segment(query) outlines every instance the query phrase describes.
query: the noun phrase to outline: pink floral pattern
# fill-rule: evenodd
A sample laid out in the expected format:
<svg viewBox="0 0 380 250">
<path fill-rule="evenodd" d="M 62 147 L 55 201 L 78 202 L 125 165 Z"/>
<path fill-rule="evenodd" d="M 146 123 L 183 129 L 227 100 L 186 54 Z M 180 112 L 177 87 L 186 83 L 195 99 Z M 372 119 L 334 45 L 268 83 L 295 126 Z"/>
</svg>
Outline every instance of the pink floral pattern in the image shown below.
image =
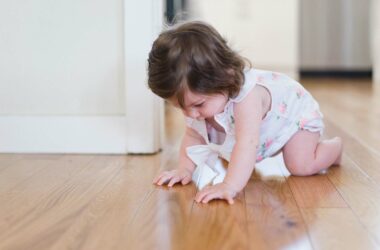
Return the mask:
<svg viewBox="0 0 380 250">
<path fill-rule="evenodd" d="M 276 73 L 272 73 L 272 77 L 273 81 L 275 81 L 279 79 L 280 75 Z"/>
<path fill-rule="evenodd" d="M 287 105 L 284 101 L 279 105 L 278 109 L 279 107 L 279 111 L 281 114 L 285 114 L 287 110 Z"/>
<path fill-rule="evenodd" d="M 298 99 L 299 99 L 305 95 L 305 90 L 301 88 L 297 88 L 296 92 Z"/>
<path fill-rule="evenodd" d="M 303 129 L 309 120 L 306 118 L 302 118 L 296 123 L 299 129 Z"/>
<path fill-rule="evenodd" d="M 312 112 L 312 117 L 315 118 L 320 118 L 321 117 L 320 113 L 316 110 Z"/>
<path fill-rule="evenodd" d="M 263 160 L 263 156 L 261 155 L 257 155 L 256 160 L 258 162 L 262 161 Z"/>
<path fill-rule="evenodd" d="M 267 149 L 271 146 L 271 145 L 273 142 L 273 140 L 271 139 L 267 139 L 264 144 L 266 145 L 264 145 L 266 150 Z"/>
<path fill-rule="evenodd" d="M 265 142 L 261 144 L 260 147 L 258 151 L 258 156 L 256 158 L 257 161 L 260 161 L 264 159 L 264 155 L 265 155 L 267 150 L 269 149 L 272 144 L 274 140 L 272 138 L 268 138 L 264 141 Z"/>
<path fill-rule="evenodd" d="M 259 76 L 258 75 L 257 80 L 259 83 L 263 83 L 264 81 L 264 77 L 263 76 Z"/>
</svg>

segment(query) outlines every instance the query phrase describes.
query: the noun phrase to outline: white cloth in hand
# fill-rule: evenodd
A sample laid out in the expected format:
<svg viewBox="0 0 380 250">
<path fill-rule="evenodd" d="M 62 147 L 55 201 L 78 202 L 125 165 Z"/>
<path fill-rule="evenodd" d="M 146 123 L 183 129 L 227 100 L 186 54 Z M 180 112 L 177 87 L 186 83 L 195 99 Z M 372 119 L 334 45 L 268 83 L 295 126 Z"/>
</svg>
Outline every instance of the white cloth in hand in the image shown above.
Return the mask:
<svg viewBox="0 0 380 250">
<path fill-rule="evenodd" d="M 210 184 L 213 185 L 223 182 L 226 174 L 226 170 L 223 165 L 222 161 L 219 157 L 219 150 L 218 152 L 219 145 L 213 144 L 206 145 L 197 145 L 186 148 L 188 157 L 193 161 L 196 166 L 196 168 L 192 175 L 192 179 L 199 190 L 206 186 Z"/>
</svg>

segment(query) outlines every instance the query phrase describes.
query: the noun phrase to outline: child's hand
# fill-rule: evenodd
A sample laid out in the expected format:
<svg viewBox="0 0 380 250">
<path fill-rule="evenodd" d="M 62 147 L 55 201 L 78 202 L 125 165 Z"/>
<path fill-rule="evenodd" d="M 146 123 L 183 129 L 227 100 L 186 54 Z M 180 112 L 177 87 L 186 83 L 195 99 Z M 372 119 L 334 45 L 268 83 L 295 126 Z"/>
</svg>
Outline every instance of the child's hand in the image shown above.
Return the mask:
<svg viewBox="0 0 380 250">
<path fill-rule="evenodd" d="M 156 177 L 154 178 L 153 183 L 161 186 L 162 185 L 166 183 L 168 183 L 168 187 L 172 187 L 175 183 L 181 182 L 183 186 L 191 182 L 192 178 L 192 174 L 190 170 L 186 169 L 179 168 L 174 170 L 169 171 L 165 171 L 160 174 Z"/>
<path fill-rule="evenodd" d="M 233 204 L 234 202 L 233 198 L 236 196 L 237 192 L 232 189 L 228 184 L 224 183 L 220 183 L 212 186 L 207 186 L 197 193 L 195 200 L 197 202 L 207 203 L 211 200 L 216 199 L 225 199 L 229 204 Z"/>
</svg>

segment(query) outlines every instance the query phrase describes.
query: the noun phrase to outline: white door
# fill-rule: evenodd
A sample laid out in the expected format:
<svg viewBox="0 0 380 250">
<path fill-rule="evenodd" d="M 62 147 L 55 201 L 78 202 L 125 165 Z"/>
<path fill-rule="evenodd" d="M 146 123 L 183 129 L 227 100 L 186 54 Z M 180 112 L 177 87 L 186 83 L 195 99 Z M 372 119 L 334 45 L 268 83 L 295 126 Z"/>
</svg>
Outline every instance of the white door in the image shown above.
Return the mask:
<svg viewBox="0 0 380 250">
<path fill-rule="evenodd" d="M 37 2 L 23 1 L 0 1 L 0 153 L 8 152 L 17 153 L 103 153 L 111 154 L 140 153 L 153 153 L 159 150 L 163 116 L 162 101 L 151 94 L 146 85 L 146 63 L 151 44 L 162 26 L 163 0 L 115 0 L 81 1 L 72 0 L 60 1 L 41 0 Z"/>
</svg>

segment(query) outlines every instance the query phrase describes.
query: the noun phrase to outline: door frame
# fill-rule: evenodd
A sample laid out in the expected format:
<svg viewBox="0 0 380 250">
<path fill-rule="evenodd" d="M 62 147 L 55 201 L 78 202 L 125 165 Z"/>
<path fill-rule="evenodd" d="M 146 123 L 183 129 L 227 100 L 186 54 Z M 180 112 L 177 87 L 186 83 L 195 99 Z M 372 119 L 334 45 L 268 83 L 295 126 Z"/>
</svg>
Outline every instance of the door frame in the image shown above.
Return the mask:
<svg viewBox="0 0 380 250">
<path fill-rule="evenodd" d="M 126 103 L 125 103 L 127 130 L 127 153 L 154 153 L 160 150 L 162 141 L 164 114 L 163 101 L 154 95 L 147 87 L 147 58 L 153 42 L 163 27 L 163 23 L 164 5 L 163 0 L 143 0 L 139 1 L 129 0 L 124 0 L 124 37 L 125 87 L 125 91 Z"/>
</svg>

